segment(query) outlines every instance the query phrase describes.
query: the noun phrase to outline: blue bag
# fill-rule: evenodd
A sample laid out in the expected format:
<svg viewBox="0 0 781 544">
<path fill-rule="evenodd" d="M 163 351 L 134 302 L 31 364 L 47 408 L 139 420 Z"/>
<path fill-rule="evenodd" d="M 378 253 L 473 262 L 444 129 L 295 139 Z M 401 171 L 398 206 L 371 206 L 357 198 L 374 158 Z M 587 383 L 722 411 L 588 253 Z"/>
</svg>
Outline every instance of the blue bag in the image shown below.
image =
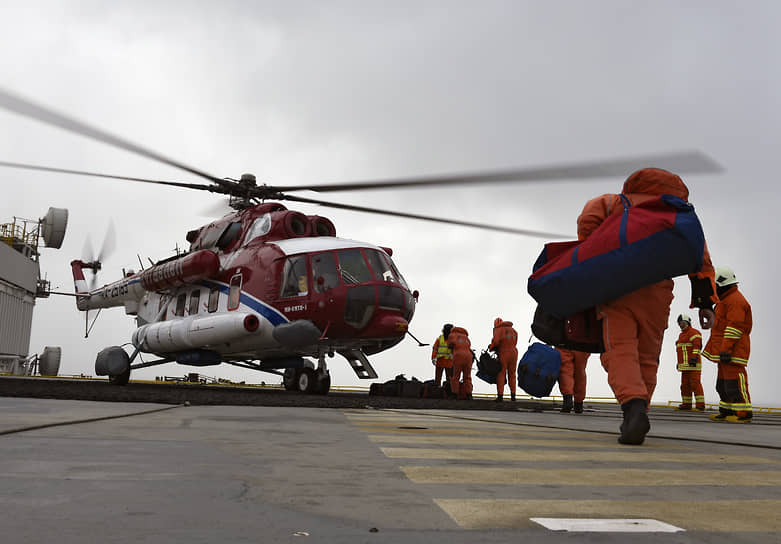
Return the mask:
<svg viewBox="0 0 781 544">
<path fill-rule="evenodd" d="M 518 386 L 528 394 L 539 398 L 549 396 L 558 379 L 561 365 L 561 355 L 556 349 L 541 343 L 536 342 L 531 344 L 519 363 L 517 371 Z"/>
</svg>

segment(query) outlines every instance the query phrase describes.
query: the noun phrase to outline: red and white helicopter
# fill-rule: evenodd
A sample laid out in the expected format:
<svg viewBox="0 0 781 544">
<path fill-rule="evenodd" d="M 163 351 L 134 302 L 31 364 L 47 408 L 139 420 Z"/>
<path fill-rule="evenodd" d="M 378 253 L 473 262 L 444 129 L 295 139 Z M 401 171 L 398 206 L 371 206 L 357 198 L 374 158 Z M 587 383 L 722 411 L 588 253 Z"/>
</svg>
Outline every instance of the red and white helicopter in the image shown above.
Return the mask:
<svg viewBox="0 0 781 544">
<path fill-rule="evenodd" d="M 425 216 L 311 199 L 286 193 L 305 190 L 321 192 L 367 190 L 489 183 L 620 177 L 650 164 L 681 173 L 719 172 L 719 166 L 699 152 L 673 153 L 581 164 L 397 180 L 283 187 L 257 185 L 254 175 L 245 174 L 238 180 L 219 178 L 160 155 L 13 94 L 0 90 L 0 108 L 85 136 L 180 169 L 208 181 L 202 184 L 147 179 L 0 161 L 1 166 L 165 185 L 228 195 L 232 213 L 185 234 L 190 248 L 137 272 L 126 272 L 123 278 L 101 287 L 89 286 L 83 272 L 101 270 L 101 259 L 71 261 L 77 308 L 82 311 L 121 306 L 139 325 L 133 334 L 131 355 L 118 345 L 105 348 L 96 357 L 95 371 L 117 385 L 127 384 L 132 370 L 173 362 L 198 366 L 228 364 L 282 375 L 286 389 L 326 394 L 331 384 L 325 356 L 342 355 L 360 378 L 373 379 L 378 376 L 367 357 L 402 342 L 415 311 L 418 291 L 412 291 L 392 260 L 392 249 L 336 236 L 335 226 L 328 218 L 294 211 L 275 201 L 285 200 L 347 210 L 423 220 L 545 238 L 564 238 L 557 234 Z M 135 362 L 139 353 L 154 354 L 156 360 Z"/>
</svg>

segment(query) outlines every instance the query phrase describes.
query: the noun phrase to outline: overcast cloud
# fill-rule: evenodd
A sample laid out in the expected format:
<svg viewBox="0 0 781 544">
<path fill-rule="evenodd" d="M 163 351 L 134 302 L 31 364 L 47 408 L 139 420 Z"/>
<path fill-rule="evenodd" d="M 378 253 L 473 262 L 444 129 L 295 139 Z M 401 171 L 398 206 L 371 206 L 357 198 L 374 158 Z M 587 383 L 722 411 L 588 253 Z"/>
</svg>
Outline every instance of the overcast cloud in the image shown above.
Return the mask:
<svg viewBox="0 0 781 544">
<path fill-rule="evenodd" d="M 732 265 L 755 314 L 748 382 L 755 405 L 778 405 L 779 368 L 774 355 L 779 191 L 776 180 L 781 90 L 777 31 L 781 7 L 777 2 L 494 1 L 360 2 L 16 2 L 0 0 L 0 86 L 215 175 L 235 177 L 250 171 L 269 184 L 322 183 L 550 164 L 700 148 L 726 168 L 724 174 L 685 177 L 716 264 Z M 396 263 L 421 299 L 410 331 L 430 343 L 446 321 L 466 327 L 478 352 L 489 343 L 494 317 L 512 320 L 526 341 L 534 305 L 525 283 L 543 240 L 300 205 L 302 212 L 330 216 L 340 236 L 392 247 Z M 5 169 L 0 172 L 0 221 L 42 217 L 49 206 L 69 208 L 70 222 L 63 248 L 43 250 L 42 271 L 60 290 L 72 290 L 69 260 L 81 257 L 86 236 L 97 246 L 111 218 L 117 226 L 118 249 L 104 264 L 101 280 L 112 281 L 139 262 L 167 257 L 188 231 L 211 220 L 202 214 L 215 197 L 176 189 Z M 573 235 L 576 218 L 588 198 L 620 190 L 623 178 L 590 181 L 336 194 L 327 197 L 350 203 Z M 154 162 L 0 111 L 0 160 L 192 182 L 201 180 Z M 119 309 L 103 311 L 87 340 L 82 317 L 71 298 L 53 297 L 36 303 L 31 353 L 51 344 L 63 346 L 62 374 L 92 374 L 97 350 L 128 342 L 135 323 Z M 680 379 L 675 367 L 676 315 L 688 310 L 689 280 L 678 279 L 655 401 L 678 400 Z M 410 340 L 372 359 L 383 380 L 402 372 L 425 380 L 431 376 L 430 351 Z M 589 363 L 589 395 L 612 397 L 596 355 Z M 277 378 L 223 366 L 196 370 L 209 375 L 254 381 Z M 336 385 L 360 383 L 338 356 L 329 363 Z M 182 375 L 189 368 L 171 365 L 137 371 L 133 376 Z M 702 371 L 707 402 L 716 402 L 714 364 Z M 492 392 L 494 388 L 476 379 L 477 391 Z"/>
</svg>

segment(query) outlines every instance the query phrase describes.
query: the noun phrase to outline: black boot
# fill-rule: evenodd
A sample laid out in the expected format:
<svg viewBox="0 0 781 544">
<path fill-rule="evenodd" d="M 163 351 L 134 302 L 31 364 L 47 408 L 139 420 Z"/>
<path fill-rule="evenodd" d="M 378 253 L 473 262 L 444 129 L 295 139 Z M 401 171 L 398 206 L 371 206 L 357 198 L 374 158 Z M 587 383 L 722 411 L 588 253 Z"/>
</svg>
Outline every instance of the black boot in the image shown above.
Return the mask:
<svg viewBox="0 0 781 544">
<path fill-rule="evenodd" d="M 511 401 L 514 402 L 516 401 L 516 394 L 513 392 L 511 392 Z"/>
<path fill-rule="evenodd" d="M 645 436 L 650 429 L 650 423 L 646 412 L 647 402 L 643 399 L 635 398 L 621 405 L 623 413 L 623 421 L 620 427 L 621 434 L 618 439 L 618 443 L 634 445 L 641 445 L 644 441 Z"/>
<path fill-rule="evenodd" d="M 495 402 L 503 402 L 503 395 L 501 394 L 497 394 L 497 396 L 495 400 Z"/>
<path fill-rule="evenodd" d="M 563 397 L 563 403 L 560 412 L 564 413 L 568 413 L 572 411 L 573 405 L 573 395 L 569 394 L 565 394 Z"/>
<path fill-rule="evenodd" d="M 579 414 L 583 413 L 583 402 L 575 402 L 574 405 L 574 413 Z"/>
</svg>

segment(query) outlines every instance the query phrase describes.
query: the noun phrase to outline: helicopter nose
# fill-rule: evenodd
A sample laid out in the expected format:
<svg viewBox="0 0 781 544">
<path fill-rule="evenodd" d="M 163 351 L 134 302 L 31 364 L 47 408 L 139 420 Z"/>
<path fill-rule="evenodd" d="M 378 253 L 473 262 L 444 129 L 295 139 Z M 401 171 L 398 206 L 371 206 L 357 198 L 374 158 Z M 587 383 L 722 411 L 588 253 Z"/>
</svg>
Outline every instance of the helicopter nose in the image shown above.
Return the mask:
<svg viewBox="0 0 781 544">
<path fill-rule="evenodd" d="M 380 338 L 397 337 L 402 336 L 407 332 L 408 326 L 408 322 L 404 318 L 397 314 L 387 314 L 376 315 L 368 327 L 362 331 L 362 336 Z"/>
</svg>

